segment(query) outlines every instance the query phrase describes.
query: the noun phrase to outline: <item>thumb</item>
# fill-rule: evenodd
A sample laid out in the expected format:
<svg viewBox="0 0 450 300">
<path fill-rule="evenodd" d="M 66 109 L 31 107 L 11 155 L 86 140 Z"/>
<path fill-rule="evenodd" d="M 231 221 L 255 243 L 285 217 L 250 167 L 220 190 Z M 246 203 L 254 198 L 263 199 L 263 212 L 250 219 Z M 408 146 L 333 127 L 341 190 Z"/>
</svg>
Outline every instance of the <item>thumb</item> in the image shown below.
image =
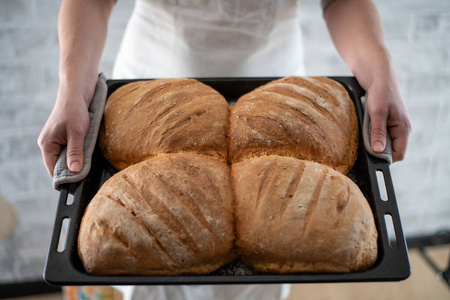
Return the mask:
<svg viewBox="0 0 450 300">
<path fill-rule="evenodd" d="M 83 166 L 83 147 L 85 135 L 80 133 L 75 132 L 68 136 L 67 147 L 67 153 L 66 155 L 67 165 L 70 171 L 74 173 L 77 173 L 81 171 Z"/>
<path fill-rule="evenodd" d="M 377 153 L 383 152 L 385 150 L 387 137 L 386 118 L 388 117 L 383 114 L 378 113 L 371 116 L 371 132 L 370 137 L 372 150 Z"/>
</svg>

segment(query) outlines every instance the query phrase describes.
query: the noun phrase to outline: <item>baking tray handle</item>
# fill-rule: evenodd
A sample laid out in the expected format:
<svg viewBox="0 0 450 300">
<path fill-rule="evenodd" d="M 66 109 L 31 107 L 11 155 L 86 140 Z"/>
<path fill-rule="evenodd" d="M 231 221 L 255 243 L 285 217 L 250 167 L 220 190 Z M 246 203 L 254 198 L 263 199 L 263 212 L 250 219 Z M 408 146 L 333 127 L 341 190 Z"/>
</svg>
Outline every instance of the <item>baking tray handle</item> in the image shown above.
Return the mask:
<svg viewBox="0 0 450 300">
<path fill-rule="evenodd" d="M 65 184 L 61 189 L 59 196 L 57 212 L 58 211 L 55 221 L 50 244 L 49 251 L 53 255 L 47 255 L 47 259 L 45 264 L 43 277 L 46 282 L 51 285 L 65 285 L 61 280 L 60 276 L 62 267 L 69 272 L 76 277 L 79 272 L 78 270 L 73 269 L 72 265 L 68 265 L 67 262 L 71 260 L 71 250 L 75 246 L 70 244 L 75 242 L 75 238 L 74 235 L 76 231 L 71 229 L 71 226 L 75 226 L 77 211 L 73 209 L 74 199 L 76 199 L 76 193 L 80 191 L 81 184 L 71 183 L 73 184 Z M 74 195 L 71 195 L 70 191 L 74 191 L 75 191 Z M 67 285 L 71 284 L 67 281 Z M 74 270 L 67 270 L 68 268 Z"/>
<path fill-rule="evenodd" d="M 372 180 L 374 194 L 378 193 L 375 198 L 378 203 L 376 209 L 375 215 L 380 226 L 379 237 L 384 245 L 388 245 L 384 249 L 384 259 L 389 261 L 380 262 L 383 263 L 396 265 L 400 268 L 392 268 L 387 277 L 396 278 L 399 280 L 407 279 L 411 273 L 411 269 L 406 241 L 402 228 L 400 214 L 397 203 L 391 174 L 389 169 L 389 165 L 382 160 L 369 155 L 369 159 L 373 162 L 369 166 L 370 173 L 376 179 Z"/>
</svg>

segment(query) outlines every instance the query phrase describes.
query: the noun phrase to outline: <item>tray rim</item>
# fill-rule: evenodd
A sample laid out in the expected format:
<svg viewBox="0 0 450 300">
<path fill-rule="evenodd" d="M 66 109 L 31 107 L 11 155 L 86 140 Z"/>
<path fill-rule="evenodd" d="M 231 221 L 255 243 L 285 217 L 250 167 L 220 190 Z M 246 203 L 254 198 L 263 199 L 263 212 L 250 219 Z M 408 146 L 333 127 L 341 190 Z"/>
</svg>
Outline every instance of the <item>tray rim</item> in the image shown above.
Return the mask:
<svg viewBox="0 0 450 300">
<path fill-rule="evenodd" d="M 69 285 L 170 285 L 193 284 L 256 284 L 289 283 L 361 282 L 378 281 L 400 281 L 408 278 L 411 273 L 408 251 L 402 228 L 393 185 L 388 163 L 372 156 L 365 149 L 359 150 L 358 159 L 366 161 L 372 187 L 371 191 L 376 199 L 374 204 L 369 202 L 374 213 L 379 237 L 379 250 L 383 251 L 381 259 L 378 259 L 376 264 L 367 271 L 351 273 L 305 273 L 291 274 L 219 275 L 147 276 L 95 276 L 84 273 L 74 267 L 73 262 L 73 252 L 76 247 L 76 240 L 79 224 L 69 225 L 65 250 L 61 252 L 56 252 L 62 225 L 62 220 L 68 218 L 71 224 L 77 218 L 81 219 L 81 208 L 75 204 L 66 205 L 70 190 L 75 189 L 74 203 L 83 195 L 83 187 L 93 176 L 88 175 L 86 179 L 78 183 L 64 185 L 61 190 L 51 239 L 43 274 L 44 279 L 48 284 L 60 286 Z M 361 97 L 365 95 L 365 91 L 353 76 L 324 76 L 339 82 L 346 88 L 354 102 L 357 111 L 359 128 L 362 128 L 362 110 Z M 208 78 L 194 78 L 206 84 L 233 84 L 237 82 L 249 84 L 265 83 L 281 77 L 216 77 Z M 374 184 L 375 172 L 383 172 L 389 201 L 380 200 L 378 184 Z M 385 215 L 391 215 L 393 220 L 396 239 L 396 247 L 391 247 L 384 219 Z M 109 94 L 114 86 L 121 85 L 128 82 L 150 80 L 145 79 L 125 79 L 107 80 Z M 393 271 L 382 267 L 394 262 L 400 266 Z M 62 273 L 61 266 L 66 263 Z M 101 180 L 98 175 L 96 180 Z M 362 137 L 360 132 L 360 142 Z M 66 262 L 70 262 L 69 267 Z"/>
</svg>

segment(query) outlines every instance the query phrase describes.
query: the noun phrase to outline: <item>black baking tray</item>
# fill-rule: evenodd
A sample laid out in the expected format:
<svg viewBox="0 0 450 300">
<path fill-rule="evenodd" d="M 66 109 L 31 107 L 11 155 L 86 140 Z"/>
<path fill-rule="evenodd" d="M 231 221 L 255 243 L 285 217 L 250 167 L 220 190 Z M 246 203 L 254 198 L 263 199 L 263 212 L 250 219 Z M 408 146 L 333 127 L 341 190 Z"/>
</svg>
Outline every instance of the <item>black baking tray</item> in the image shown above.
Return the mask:
<svg viewBox="0 0 450 300">
<path fill-rule="evenodd" d="M 86 207 L 103 183 L 117 171 L 105 159 L 98 148 L 94 151 L 91 170 L 87 177 L 81 182 L 65 185 L 60 192 L 54 228 L 44 271 L 44 278 L 47 283 L 54 285 L 166 285 L 193 284 L 251 284 L 296 283 L 353 282 L 386 281 L 399 281 L 408 278 L 411 272 L 407 248 L 402 228 L 388 162 L 372 157 L 364 148 L 361 131 L 357 162 L 348 175 L 359 187 L 367 199 L 373 211 L 379 235 L 378 242 L 378 259 L 372 267 L 364 272 L 348 273 L 306 273 L 279 275 L 261 274 L 253 271 L 238 261 L 232 263 L 210 274 L 182 276 L 93 276 L 86 273 L 77 252 L 77 236 L 82 216 Z M 257 87 L 277 78 L 199 78 L 198 80 L 212 87 L 222 94 L 231 104 L 244 94 L 251 91 Z M 354 103 L 358 117 L 359 128 L 362 128 L 363 109 L 361 98 L 365 92 L 354 77 L 329 77 L 339 82 L 346 88 Z M 108 96 L 119 87 L 134 80 L 107 80 Z M 63 219 L 68 225 L 67 229 L 63 229 Z M 72 197 L 68 191 L 75 191 Z"/>
</svg>

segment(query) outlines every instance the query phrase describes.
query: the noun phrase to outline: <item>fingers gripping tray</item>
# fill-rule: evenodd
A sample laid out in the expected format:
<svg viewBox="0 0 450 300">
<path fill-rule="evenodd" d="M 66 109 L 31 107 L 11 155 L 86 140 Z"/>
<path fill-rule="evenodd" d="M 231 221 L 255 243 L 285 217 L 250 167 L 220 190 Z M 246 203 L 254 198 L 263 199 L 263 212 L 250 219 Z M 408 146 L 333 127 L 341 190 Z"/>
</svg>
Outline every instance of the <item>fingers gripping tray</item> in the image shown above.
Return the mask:
<svg viewBox="0 0 450 300">
<path fill-rule="evenodd" d="M 86 273 L 77 252 L 77 243 L 79 227 L 85 209 L 103 183 L 117 171 L 106 160 L 98 148 L 94 151 L 91 170 L 87 177 L 80 182 L 63 185 L 60 192 L 54 228 L 44 271 L 44 278 L 49 284 L 62 286 L 67 285 L 154 285 L 187 284 L 249 284 L 296 283 L 353 282 L 384 281 L 399 281 L 408 278 L 411 271 L 405 239 L 403 233 L 388 162 L 370 155 L 364 148 L 364 143 L 359 142 L 358 158 L 353 168 L 348 175 L 358 186 L 368 201 L 374 214 L 378 235 L 378 257 L 376 263 L 369 269 L 363 272 L 347 273 L 306 273 L 279 275 L 261 274 L 253 271 L 238 261 L 233 262 L 210 274 L 186 276 L 94 276 Z M 225 97 L 229 103 L 234 103 L 242 95 L 276 78 L 208 78 L 199 80 L 215 89 Z M 329 77 L 339 82 L 345 87 L 354 103 L 358 118 L 359 128 L 362 129 L 364 110 L 360 99 L 366 94 L 354 77 Z M 108 96 L 119 87 L 131 81 L 128 80 L 107 80 Z M 75 190 L 73 196 L 68 192 Z M 360 129 L 360 141 L 362 141 L 362 135 Z"/>
</svg>

